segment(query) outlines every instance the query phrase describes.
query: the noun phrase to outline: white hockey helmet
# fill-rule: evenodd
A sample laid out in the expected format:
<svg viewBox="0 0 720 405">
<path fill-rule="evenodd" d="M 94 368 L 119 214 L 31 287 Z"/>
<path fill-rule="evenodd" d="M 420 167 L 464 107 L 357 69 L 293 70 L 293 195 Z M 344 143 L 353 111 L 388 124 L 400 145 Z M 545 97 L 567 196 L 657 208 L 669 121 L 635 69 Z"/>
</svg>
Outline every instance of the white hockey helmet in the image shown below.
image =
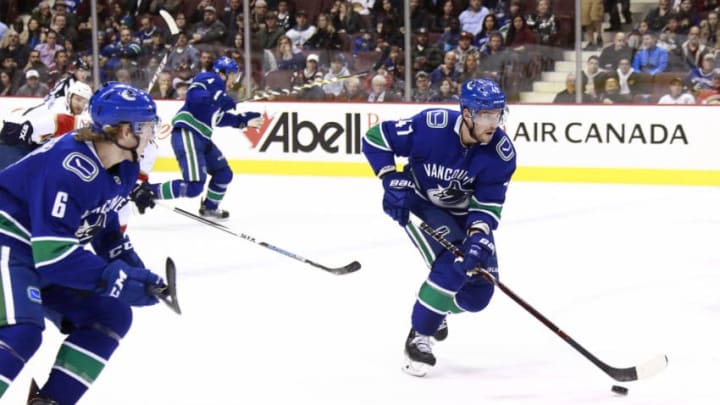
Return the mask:
<svg viewBox="0 0 720 405">
<path fill-rule="evenodd" d="M 84 98 L 88 101 L 92 96 L 93 92 L 90 86 L 80 81 L 75 80 L 69 87 L 67 97 L 68 101 L 72 95 L 77 95 Z"/>
</svg>

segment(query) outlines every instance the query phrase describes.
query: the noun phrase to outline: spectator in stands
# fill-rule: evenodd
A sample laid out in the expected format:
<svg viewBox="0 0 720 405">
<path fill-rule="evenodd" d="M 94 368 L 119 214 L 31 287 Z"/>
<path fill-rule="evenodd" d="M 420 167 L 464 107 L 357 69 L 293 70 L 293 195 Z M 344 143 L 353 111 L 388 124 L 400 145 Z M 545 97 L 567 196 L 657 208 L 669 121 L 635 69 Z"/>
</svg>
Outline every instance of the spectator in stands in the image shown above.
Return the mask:
<svg viewBox="0 0 720 405">
<path fill-rule="evenodd" d="M 382 27 L 385 25 L 390 25 L 393 27 L 397 27 L 404 26 L 403 16 L 400 13 L 400 9 L 395 7 L 391 0 L 376 0 L 375 5 L 376 12 L 375 19 L 375 28 L 377 35 L 382 35 L 387 32 L 387 27 Z M 379 4 L 380 6 L 378 11 L 377 9 Z"/>
<path fill-rule="evenodd" d="M 17 96 L 34 97 L 42 97 L 46 96 L 49 92 L 48 86 L 43 83 L 40 83 L 39 77 L 39 73 L 33 69 L 29 69 L 25 74 L 26 79 L 26 83 L 19 88 L 16 93 Z"/>
<path fill-rule="evenodd" d="M 491 34 L 484 52 L 481 53 L 481 58 L 480 62 L 483 72 L 483 76 L 488 77 L 499 83 L 503 83 L 505 69 L 511 62 L 511 61 L 504 47 L 502 35 L 498 32 L 491 33 Z"/>
<path fill-rule="evenodd" d="M 456 87 L 453 82 L 445 78 L 440 84 L 437 89 L 437 93 L 429 100 L 432 102 L 458 102 L 459 100 L 457 93 Z"/>
<path fill-rule="evenodd" d="M 602 25 L 604 14 L 603 0 L 581 0 L 581 24 L 586 35 L 587 44 L 584 49 L 587 50 L 595 50 L 602 46 Z"/>
<path fill-rule="evenodd" d="M 679 25 L 679 31 L 683 34 L 687 34 L 692 26 L 699 26 L 700 22 L 700 18 L 698 13 L 696 9 L 693 4 L 693 0 L 682 0 L 679 6 L 679 10 L 677 13 L 677 17 Z"/>
<path fill-rule="evenodd" d="M 442 13 L 436 14 L 431 25 L 430 31 L 435 32 L 444 33 L 451 29 L 452 21 L 455 20 L 457 24 L 457 28 L 459 31 L 460 27 L 459 20 L 456 15 L 454 11 L 454 5 L 452 0 L 444 0 L 442 7 Z"/>
<path fill-rule="evenodd" d="M 643 37 L 643 48 L 636 53 L 633 59 L 633 68 L 637 71 L 647 73 L 654 76 L 656 74 L 665 71 L 668 65 L 668 52 L 665 50 L 656 46 L 656 38 L 654 33 L 646 33 Z M 660 0 L 661 2 L 668 0 Z"/>
<path fill-rule="evenodd" d="M 670 0 L 658 0 L 658 7 L 651 9 L 645 16 L 644 20 L 648 25 L 648 27 L 651 32 L 658 33 L 666 26 L 670 18 L 675 14 L 670 5 Z"/>
<path fill-rule="evenodd" d="M 410 24 L 411 30 L 414 31 L 421 27 L 430 28 L 432 25 L 433 19 L 422 6 L 420 0 L 409 0 Z"/>
<path fill-rule="evenodd" d="M 679 27 L 678 21 L 675 16 L 671 16 L 666 27 L 662 30 L 658 38 L 658 46 L 666 50 L 671 53 L 680 46 L 684 39 L 682 35 L 680 35 L 678 31 Z"/>
<path fill-rule="evenodd" d="M 353 42 L 352 49 L 352 53 L 355 57 L 359 52 L 367 52 L 374 51 L 376 47 L 376 43 L 373 37 L 372 33 L 364 29 L 361 29 L 360 32 L 361 35 L 356 38 Z"/>
<path fill-rule="evenodd" d="M 447 51 L 443 58 L 443 63 L 431 72 L 430 77 L 431 86 L 435 89 L 438 88 L 443 80 L 451 80 L 453 92 L 457 88 L 459 84 L 458 82 L 460 73 L 456 67 L 457 65 L 457 54 L 453 51 Z"/>
<path fill-rule="evenodd" d="M 20 43 L 20 34 L 19 34 L 13 30 L 8 30 L 3 41 L 7 43 L 2 47 L 0 47 L 0 60 L 2 60 L 6 57 L 11 57 L 16 61 L 18 65 L 23 66 L 26 64 L 30 50 L 27 46 Z"/>
<path fill-rule="evenodd" d="M 8 72 L 4 69 L 0 69 L 0 96 L 10 96 L 14 95 L 15 91 L 14 84 L 13 86 L 12 78 Z"/>
<path fill-rule="evenodd" d="M 701 41 L 710 48 L 714 48 L 716 43 L 718 39 L 719 28 L 718 13 L 717 11 L 710 11 L 707 15 L 706 19 L 701 21 L 700 26 L 700 37 Z"/>
<path fill-rule="evenodd" d="M 456 70 L 461 74 L 464 70 L 464 62 L 466 57 L 470 54 L 479 54 L 479 49 L 471 44 L 474 38 L 472 34 L 467 32 L 462 32 L 459 37 L 458 46 L 452 50 L 457 57 Z"/>
<path fill-rule="evenodd" d="M 520 15 L 524 15 L 524 3 L 520 0 L 511 0 L 506 13 L 500 14 L 496 12 L 497 21 L 497 25 L 499 26 L 499 30 L 504 36 L 507 31 L 511 25 L 514 17 Z"/>
<path fill-rule="evenodd" d="M 186 16 L 183 12 L 178 12 L 175 16 L 175 21 L 178 28 L 179 32 L 185 33 L 189 39 L 191 36 L 191 29 L 189 25 L 188 26 L 188 21 Z M 176 39 L 171 36 L 171 40 L 173 41 Z"/>
<path fill-rule="evenodd" d="M 703 91 L 698 94 L 695 101 L 699 104 L 720 104 L 720 70 L 715 70 L 712 81 L 711 88 Z"/>
<path fill-rule="evenodd" d="M 173 81 L 173 86 L 175 90 L 175 100 L 184 100 L 186 96 L 189 87 L 190 81 L 183 80 L 176 77 Z"/>
<path fill-rule="evenodd" d="M 700 66 L 703 58 L 711 50 L 703 44 L 700 39 L 700 28 L 695 26 L 690 28 L 688 34 L 688 38 L 680 47 L 676 49 L 674 53 L 680 61 L 677 66 L 673 66 L 673 70 L 679 71 L 692 69 Z"/>
<path fill-rule="evenodd" d="M 621 58 L 615 71 L 615 74 L 618 79 L 618 83 L 620 87 L 619 93 L 630 101 L 637 94 L 648 92 L 646 87 L 652 78 L 648 75 L 634 71 L 629 58 Z"/>
<path fill-rule="evenodd" d="M 75 27 L 67 24 L 67 16 L 64 14 L 55 14 L 52 19 L 51 30 L 55 31 L 58 35 L 58 42 L 64 43 L 67 39 L 68 40 L 74 43 L 78 40 L 78 33 Z"/>
<path fill-rule="evenodd" d="M 277 5 L 278 25 L 283 28 L 286 32 L 291 29 L 294 24 L 295 20 L 292 14 L 287 0 L 280 0 Z"/>
<path fill-rule="evenodd" d="M 45 83 L 48 79 L 48 68 L 41 60 L 39 51 L 34 50 L 29 53 L 27 63 L 22 70 L 23 74 L 29 70 L 32 69 L 38 72 L 40 76 L 40 81 Z"/>
<path fill-rule="evenodd" d="M 159 75 L 157 80 L 150 92 L 151 97 L 155 99 L 174 99 L 176 95 L 176 92 L 172 85 L 172 77 L 171 73 L 167 71 L 162 71 Z"/>
<path fill-rule="evenodd" d="M 428 73 L 435 69 L 443 60 L 443 55 L 439 48 L 433 45 L 429 44 L 428 33 L 427 28 L 421 28 L 415 32 L 415 44 L 411 51 L 411 57 L 413 61 L 413 72 L 422 71 Z"/>
<path fill-rule="evenodd" d="M 528 63 L 530 53 L 535 50 L 535 46 L 537 43 L 537 39 L 536 34 L 526 25 L 525 17 L 521 16 L 515 16 L 509 29 L 505 41 L 505 46 L 519 56 L 522 63 Z"/>
<path fill-rule="evenodd" d="M 268 11 L 268 3 L 264 0 L 256 0 L 252 9 L 250 19 L 250 29 L 251 33 L 255 33 L 266 27 L 265 26 L 265 16 Z"/>
<path fill-rule="evenodd" d="M 165 65 L 172 71 L 177 71 L 183 66 L 190 69 L 197 69 L 199 62 L 199 52 L 193 45 L 188 44 L 188 37 L 186 33 L 180 32 L 176 37 L 175 47 L 169 55 Z"/>
<path fill-rule="evenodd" d="M 162 59 L 169 50 L 165 43 L 164 36 L 162 32 L 156 30 L 152 35 L 150 42 L 142 46 L 141 57 L 138 61 L 142 64 L 146 64 L 149 57 L 153 57 L 159 60 Z"/>
<path fill-rule="evenodd" d="M 572 72 L 567 75 L 565 83 L 565 88 L 562 92 L 557 93 L 553 101 L 553 103 L 569 104 L 576 103 L 576 74 Z M 586 94 L 581 94 L 581 102 L 593 102 L 595 101 L 594 97 Z"/>
<path fill-rule="evenodd" d="M 153 40 L 153 35 L 157 33 L 162 37 L 164 43 L 164 34 L 161 29 L 154 24 L 150 16 L 146 15 L 140 18 L 140 28 L 135 35 L 136 40 L 140 45 L 144 47 L 148 47 L 152 44 Z"/>
<path fill-rule="evenodd" d="M 316 28 L 315 26 L 309 23 L 307 12 L 304 10 L 298 10 L 295 17 L 296 24 L 291 29 L 287 31 L 286 35 L 290 38 L 294 47 L 298 49 L 302 49 L 305 43 L 315 34 Z"/>
<path fill-rule="evenodd" d="M 304 68 L 305 64 L 301 51 L 295 48 L 292 43 L 290 38 L 285 34 L 278 39 L 278 42 L 274 52 L 275 59 L 279 70 L 285 70 L 296 71 Z"/>
<path fill-rule="evenodd" d="M 100 54 L 108 59 L 104 67 L 105 70 L 115 70 L 119 64 L 120 56 L 124 55 L 128 58 L 137 58 L 141 53 L 142 49 L 140 45 L 133 40 L 132 32 L 128 27 L 120 29 L 120 40 L 103 48 Z"/>
<path fill-rule="evenodd" d="M 380 65 L 374 72 L 370 72 L 366 75 L 364 80 L 361 79 L 361 85 L 365 91 L 369 93 L 372 89 L 372 81 L 375 76 L 379 75 L 384 77 L 385 81 L 385 87 L 388 91 L 393 87 L 394 77 L 393 71 L 388 69 L 385 65 Z"/>
<path fill-rule="evenodd" d="M 40 59 L 48 68 L 52 68 L 54 57 L 56 52 L 63 49 L 57 42 L 57 33 L 49 29 L 45 37 L 45 42 L 38 45 L 34 48 L 40 55 Z"/>
<path fill-rule="evenodd" d="M 634 51 L 632 52 L 637 52 L 642 46 L 642 40 L 644 35 L 649 32 L 648 24 L 644 20 L 638 24 L 638 26 L 631 31 L 628 36 L 627 39 L 628 46 Z"/>
<path fill-rule="evenodd" d="M 285 34 L 285 30 L 278 24 L 277 13 L 274 11 L 268 11 L 265 15 L 265 27 L 260 30 L 257 35 L 259 45 L 264 49 L 272 49 L 276 47 L 278 39 Z"/>
<path fill-rule="evenodd" d="M 599 94 L 597 98 L 599 103 L 607 104 L 626 103 L 630 101 L 629 99 L 624 96 L 620 94 L 620 87 L 617 78 L 613 76 L 609 76 L 604 80 L 604 84 L 603 89 Z"/>
<path fill-rule="evenodd" d="M 356 77 L 351 77 L 343 81 L 344 88 L 342 92 L 336 99 L 337 101 L 356 102 L 362 102 L 367 101 L 368 95 L 362 88 L 360 84 L 360 79 Z"/>
<path fill-rule="evenodd" d="M 51 22 L 52 18 L 52 14 L 48 0 L 44 0 L 39 3 L 36 9 L 34 9 L 31 15 L 31 18 L 36 20 L 42 28 L 49 29 Z"/>
<path fill-rule="evenodd" d="M 497 18 L 494 14 L 488 14 L 483 21 L 483 25 L 481 30 L 474 38 L 474 44 L 478 49 L 482 51 L 487 45 L 489 39 L 490 33 L 497 31 L 500 29 Z"/>
<path fill-rule="evenodd" d="M 470 32 L 471 34 L 476 35 L 482 30 L 482 25 L 486 15 L 490 13 L 487 7 L 483 6 L 483 0 L 469 0 L 468 8 L 461 12 L 458 18 L 459 19 L 462 31 Z"/>
<path fill-rule="evenodd" d="M 685 81 L 689 89 L 695 94 L 697 94 L 704 90 L 711 89 L 713 86 L 713 77 L 714 79 L 716 69 L 715 64 L 715 56 L 711 53 L 706 53 L 703 58 L 700 66 L 691 69 Z"/>
<path fill-rule="evenodd" d="M 371 84 L 371 90 L 368 95 L 367 102 L 391 102 L 398 101 L 392 92 L 387 90 L 387 81 L 386 77 L 382 74 L 377 74 L 372 77 Z"/>
<path fill-rule="evenodd" d="M 599 58 L 599 63 L 602 68 L 608 70 L 608 71 L 617 69 L 620 60 L 625 59 L 632 60 L 633 54 L 633 50 L 628 45 L 626 39 L 626 34 L 622 32 L 618 32 L 614 35 L 613 44 L 606 47 L 601 51 Z"/>
<path fill-rule="evenodd" d="M 695 104 L 695 98 L 690 94 L 684 91 L 684 87 L 683 82 L 680 78 L 676 77 L 671 80 L 669 86 L 669 93 L 664 95 L 659 99 L 658 104 Z"/>
<path fill-rule="evenodd" d="M 336 1 L 330 11 L 330 14 L 332 18 L 332 22 L 338 33 L 344 33 L 348 35 L 352 35 L 358 32 L 362 26 L 362 22 L 358 13 L 356 13 L 349 1 L 345 0 L 341 1 Z"/>
<path fill-rule="evenodd" d="M 27 27 L 27 40 L 26 44 L 29 49 L 33 49 L 43 41 L 43 35 L 42 28 L 39 23 L 37 19 L 32 17 L 28 20 Z"/>
<path fill-rule="evenodd" d="M 584 84 L 584 93 L 588 94 L 595 98 L 601 90 L 601 86 L 606 76 L 606 70 L 599 68 L 599 60 L 597 56 L 593 55 L 587 59 L 585 67 L 582 71 L 582 80 Z"/>
<path fill-rule="evenodd" d="M 436 96 L 436 92 L 431 87 L 429 76 L 426 72 L 422 71 L 418 71 L 415 75 L 415 86 L 412 93 L 411 100 L 415 102 L 425 103 L 430 101 L 434 97 Z"/>
<path fill-rule="evenodd" d="M 536 7 L 536 11 L 528 15 L 526 19 L 526 23 L 529 28 L 535 32 L 538 44 L 550 47 L 553 46 L 557 32 L 557 27 L 556 18 L 550 9 L 549 4 L 549 0 L 539 0 Z"/>
<path fill-rule="evenodd" d="M 434 45 L 444 52 L 451 50 L 456 49 L 458 45 L 461 33 L 459 20 L 457 18 L 453 18 L 450 22 L 450 25 L 447 30 L 442 33 L 437 39 Z"/>
<path fill-rule="evenodd" d="M 221 45 L 224 41 L 227 29 L 223 23 L 217 19 L 217 12 L 214 6 L 208 6 L 204 8 L 202 21 L 195 24 L 191 30 L 192 34 L 188 42 L 191 44 Z"/>
<path fill-rule="evenodd" d="M 212 51 L 208 50 L 204 50 L 200 52 L 198 69 L 197 73 L 208 72 L 213 72 L 213 63 L 216 58 L 216 54 Z"/>
<path fill-rule="evenodd" d="M 342 52 L 342 41 L 340 37 L 332 23 L 330 16 L 326 13 L 321 13 L 317 15 L 316 25 L 316 29 L 314 33 L 304 44 L 304 49 L 317 50 L 326 50 L 334 53 L 337 52 Z M 328 66 L 328 52 L 320 52 L 321 57 L 320 66 Z"/>
<path fill-rule="evenodd" d="M 61 50 L 56 52 L 53 65 L 53 68 L 48 71 L 49 81 L 46 83 L 50 89 L 60 80 L 65 77 L 69 74 L 70 65 L 67 52 L 65 50 Z"/>
<path fill-rule="evenodd" d="M 343 89 L 343 84 L 341 80 L 333 81 L 339 77 L 348 76 L 350 73 L 345 63 L 345 60 L 342 54 L 335 54 L 331 59 L 330 67 L 329 71 L 325 74 L 324 79 L 327 83 L 323 85 L 323 91 L 328 96 L 335 97 L 339 96 Z"/>
<path fill-rule="evenodd" d="M 470 79 L 482 77 L 483 73 L 479 63 L 480 54 L 471 54 L 473 53 L 467 55 L 464 61 L 463 66 L 463 70 L 458 79 L 458 83 L 463 83 Z"/>
</svg>

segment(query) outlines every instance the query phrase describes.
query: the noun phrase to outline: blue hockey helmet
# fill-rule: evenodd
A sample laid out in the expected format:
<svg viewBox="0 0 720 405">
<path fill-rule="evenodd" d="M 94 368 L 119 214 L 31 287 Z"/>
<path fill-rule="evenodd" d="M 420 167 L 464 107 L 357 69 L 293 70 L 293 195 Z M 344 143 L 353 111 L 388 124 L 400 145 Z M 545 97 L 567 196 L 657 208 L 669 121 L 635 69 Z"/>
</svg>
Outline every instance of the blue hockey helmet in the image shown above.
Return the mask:
<svg viewBox="0 0 720 405">
<path fill-rule="evenodd" d="M 222 73 L 226 74 L 232 72 L 239 72 L 239 68 L 236 62 L 232 59 L 226 56 L 221 56 L 214 61 L 213 66 L 213 70 L 217 73 Z"/>
<path fill-rule="evenodd" d="M 461 110 L 467 108 L 474 114 L 482 110 L 505 110 L 506 100 L 504 92 L 496 82 L 490 79 L 484 78 L 478 79 L 471 79 L 464 82 L 461 89 L 460 100 L 460 106 Z"/>
<path fill-rule="evenodd" d="M 90 99 L 88 108 L 91 116 L 93 129 L 102 133 L 102 128 L 106 126 L 114 126 L 124 123 L 130 124 L 133 131 L 136 135 L 150 138 L 154 137 L 155 126 L 159 123 L 156 104 L 152 99 L 149 94 L 144 91 L 127 84 L 118 82 L 108 82 L 95 92 Z"/>
</svg>

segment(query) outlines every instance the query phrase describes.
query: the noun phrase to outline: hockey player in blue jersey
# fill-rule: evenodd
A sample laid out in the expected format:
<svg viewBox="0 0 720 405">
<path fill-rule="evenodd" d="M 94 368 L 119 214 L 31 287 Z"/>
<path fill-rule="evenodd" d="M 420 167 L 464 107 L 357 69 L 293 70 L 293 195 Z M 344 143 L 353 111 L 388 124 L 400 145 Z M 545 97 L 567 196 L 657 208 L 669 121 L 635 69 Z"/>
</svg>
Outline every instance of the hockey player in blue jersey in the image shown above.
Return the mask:
<svg viewBox="0 0 720 405">
<path fill-rule="evenodd" d="M 412 326 L 405 344 L 406 363 L 403 369 L 412 375 L 423 376 L 436 364 L 431 337 L 441 341 L 447 337 L 446 315 L 453 313 L 477 312 L 487 307 L 495 287 L 480 276 L 468 276 L 467 273 L 479 266 L 497 276 L 498 266 L 493 234 L 499 223 L 507 187 L 516 166 L 515 150 L 511 141 L 501 127 L 505 113 L 505 94 L 494 81 L 487 79 L 472 79 L 461 85 L 460 112 L 442 108 L 427 109 L 408 119 L 385 121 L 369 129 L 363 140 L 363 151 L 374 172 L 382 181 L 384 189 L 383 210 L 403 227 L 429 267 L 430 275 L 420 288 L 412 313 Z M 433 228 L 444 232 L 447 239 L 459 246 L 464 254 L 464 260 L 458 259 L 409 221 L 411 212 Z M 396 171 L 395 156 L 408 158 L 404 171 Z"/>
<path fill-rule="evenodd" d="M 163 279 L 146 268 L 127 237 L 120 232 L 117 211 L 128 202 L 128 196 L 136 182 L 139 172 L 138 157 L 153 138 L 158 120 L 155 103 L 147 93 L 125 84 L 110 83 L 95 92 L 89 102 L 91 126 L 77 130 L 44 144 L 13 165 L 0 172 L 0 398 L 40 345 L 46 317 L 67 336 L 58 352 L 54 365 L 43 388 L 31 394 L 30 404 L 75 404 L 95 380 L 131 326 L 132 318 L 131 306 L 153 305 L 158 302 L 153 290 L 165 288 Z M 91 243 L 95 253 L 82 246 Z"/>
<path fill-rule="evenodd" d="M 214 126 L 242 128 L 249 126 L 258 127 L 262 125 L 261 113 L 253 112 L 234 114 L 230 112 L 236 108 L 236 101 L 226 93 L 226 82 L 233 83 L 239 71 L 238 65 L 229 57 L 220 57 L 213 64 L 214 72 L 204 72 L 195 76 L 189 87 L 184 104 L 174 118 L 171 139 L 173 149 L 182 173 L 182 178 L 158 184 L 146 185 L 144 194 L 139 193 L 134 201 L 142 214 L 146 208 L 154 206 L 154 199 L 172 199 L 182 197 L 196 197 L 203 193 L 208 174 L 210 179 L 205 196 L 202 200 L 199 212 L 201 216 L 225 220 L 229 215 L 228 211 L 218 208 L 233 177 L 232 171 L 222 153 L 211 139 Z"/>
</svg>

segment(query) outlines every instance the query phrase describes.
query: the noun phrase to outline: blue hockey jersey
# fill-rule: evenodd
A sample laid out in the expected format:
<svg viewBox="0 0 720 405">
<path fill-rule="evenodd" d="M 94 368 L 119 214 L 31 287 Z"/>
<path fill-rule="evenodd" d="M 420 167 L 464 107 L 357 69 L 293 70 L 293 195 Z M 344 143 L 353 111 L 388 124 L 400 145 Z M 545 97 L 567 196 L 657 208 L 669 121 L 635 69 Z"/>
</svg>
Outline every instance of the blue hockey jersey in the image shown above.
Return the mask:
<svg viewBox="0 0 720 405">
<path fill-rule="evenodd" d="M 173 119 L 173 126 L 188 129 L 199 134 L 208 139 L 212 137 L 212 127 L 217 126 L 227 126 L 238 127 L 240 123 L 237 116 L 228 112 L 236 107 L 236 102 L 225 91 L 226 83 L 217 73 L 209 72 L 203 72 L 195 76 L 188 89 L 184 104 Z"/>
<path fill-rule="evenodd" d="M 126 160 L 109 169 L 104 168 L 91 142 L 77 142 L 70 132 L 65 136 L 54 139 L 34 151 L 21 160 L 0 172 L 0 245 L 8 246 L 19 254 L 25 254 L 32 258 L 43 285 L 54 284 L 85 290 L 96 290 L 107 262 L 82 246 L 88 243 L 99 241 L 106 235 L 119 232 L 120 228 L 117 211 L 128 202 L 128 196 L 138 177 L 139 165 Z"/>
<path fill-rule="evenodd" d="M 414 179 L 416 194 L 426 201 L 459 216 L 466 216 L 466 229 L 479 222 L 488 224 L 491 229 L 496 229 L 500 219 L 508 184 L 516 168 L 516 156 L 514 146 L 505 132 L 498 126 L 489 144 L 477 144 L 467 147 L 461 143 L 460 132 L 462 117 L 459 111 L 439 108 L 424 110 L 409 119 L 385 121 L 371 128 L 363 139 L 363 151 L 376 175 L 381 175 L 396 168 L 395 156 L 407 157 L 408 163 L 404 170 L 410 170 Z"/>
</svg>

